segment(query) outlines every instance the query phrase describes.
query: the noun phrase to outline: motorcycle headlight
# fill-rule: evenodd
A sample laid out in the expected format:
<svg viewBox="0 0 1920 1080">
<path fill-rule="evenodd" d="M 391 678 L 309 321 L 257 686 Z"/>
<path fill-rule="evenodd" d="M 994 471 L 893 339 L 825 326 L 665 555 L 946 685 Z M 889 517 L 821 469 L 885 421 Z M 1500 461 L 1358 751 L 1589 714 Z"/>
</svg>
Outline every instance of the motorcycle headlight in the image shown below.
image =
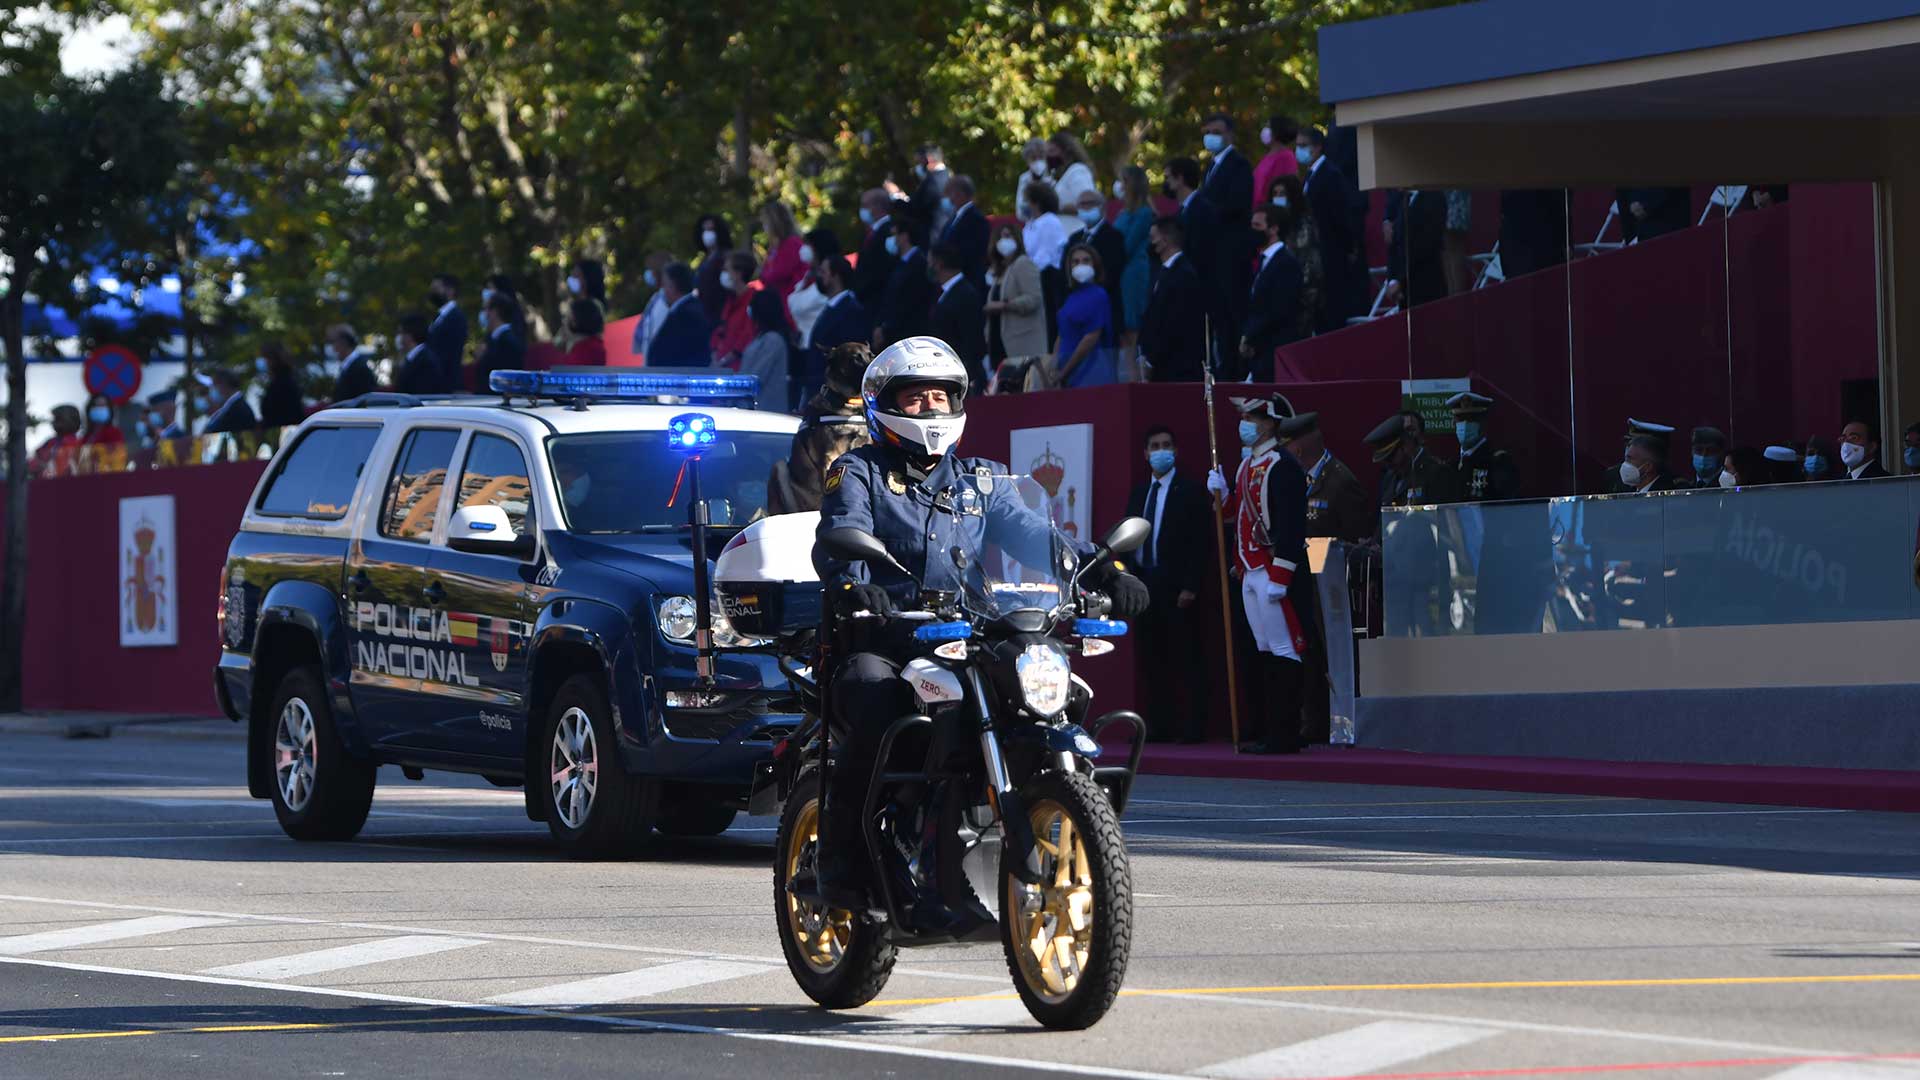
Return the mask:
<svg viewBox="0 0 1920 1080">
<path fill-rule="evenodd" d="M 1071 667 L 1064 650 L 1055 645 L 1036 643 L 1025 648 L 1015 660 L 1015 670 L 1025 702 L 1029 710 L 1041 716 L 1050 716 L 1061 711 L 1066 705 L 1071 683 Z"/>
<path fill-rule="evenodd" d="M 670 596 L 660 601 L 658 608 L 658 623 L 661 633 L 670 640 L 683 644 L 693 644 L 696 625 L 696 606 L 692 598 L 684 596 Z"/>
</svg>

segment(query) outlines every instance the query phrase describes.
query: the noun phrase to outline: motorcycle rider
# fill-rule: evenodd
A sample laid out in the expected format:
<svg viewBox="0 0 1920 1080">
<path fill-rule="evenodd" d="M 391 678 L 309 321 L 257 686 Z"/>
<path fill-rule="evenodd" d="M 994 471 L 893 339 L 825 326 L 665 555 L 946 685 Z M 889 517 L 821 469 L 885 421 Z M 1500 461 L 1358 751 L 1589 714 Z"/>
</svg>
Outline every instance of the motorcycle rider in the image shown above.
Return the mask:
<svg viewBox="0 0 1920 1080">
<path fill-rule="evenodd" d="M 964 429 L 969 370 L 952 348 L 937 338 L 918 335 L 893 344 L 870 362 L 860 388 L 872 443 L 838 456 L 825 474 L 819 531 L 854 527 L 876 536 L 911 576 L 906 578 L 888 567 L 836 560 L 816 545 L 813 559 L 829 603 L 843 614 L 863 611 L 883 616 L 916 603 L 920 590 L 961 591 L 961 572 L 950 553 L 956 547 L 976 560 L 989 541 L 1023 564 L 1045 566 L 1053 561 L 1053 532 L 1049 519 L 1025 505 L 1011 482 L 957 483 L 970 473 L 1006 477 L 1006 466 L 951 453 Z M 835 751 L 814 883 L 796 877 L 795 891 L 816 893 L 834 907 L 859 911 L 866 907 L 866 848 L 859 821 L 881 736 L 892 722 L 916 708 L 908 685 L 898 677 L 902 666 L 919 652 L 908 634 L 882 631 L 869 634 L 861 649 L 845 658 L 831 686 Z M 1083 573 L 1082 584 L 1108 593 L 1114 618 L 1133 618 L 1147 606 L 1147 587 L 1114 558 Z"/>
</svg>

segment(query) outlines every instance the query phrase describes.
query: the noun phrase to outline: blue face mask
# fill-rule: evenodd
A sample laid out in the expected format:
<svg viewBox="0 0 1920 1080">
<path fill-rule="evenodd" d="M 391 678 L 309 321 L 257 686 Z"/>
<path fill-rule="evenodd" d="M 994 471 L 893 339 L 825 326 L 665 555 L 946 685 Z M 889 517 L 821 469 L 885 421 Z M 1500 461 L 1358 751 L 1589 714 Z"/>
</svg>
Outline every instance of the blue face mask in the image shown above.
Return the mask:
<svg viewBox="0 0 1920 1080">
<path fill-rule="evenodd" d="M 1173 468 L 1175 457 L 1173 449 L 1159 449 L 1148 452 L 1149 461 L 1152 471 L 1157 475 L 1163 475 Z"/>
<path fill-rule="evenodd" d="M 1472 447 L 1480 441 L 1482 430 L 1482 423 L 1471 421 L 1460 421 L 1455 424 L 1456 439 L 1463 450 Z"/>
<path fill-rule="evenodd" d="M 1084 224 L 1090 227 L 1097 225 L 1104 219 L 1104 212 L 1098 208 L 1083 208 L 1078 211 L 1078 217 Z"/>
<path fill-rule="evenodd" d="M 1819 475 L 1825 472 L 1824 460 L 1818 455 L 1810 454 L 1804 457 L 1803 468 L 1806 475 L 1811 476 Z"/>
<path fill-rule="evenodd" d="M 940 206 L 943 211 L 950 213 L 954 210 L 954 205 L 951 198 L 944 196 L 940 200 Z"/>
<path fill-rule="evenodd" d="M 1238 426 L 1239 437 L 1243 445 L 1250 447 L 1256 444 L 1259 440 L 1259 426 L 1253 420 L 1241 420 Z"/>
<path fill-rule="evenodd" d="M 1721 460 L 1718 456 L 1710 455 L 1694 454 L 1692 460 L 1696 477 L 1704 480 L 1718 473 L 1721 467 Z"/>
<path fill-rule="evenodd" d="M 1223 136 L 1213 133 L 1205 133 L 1203 137 L 1203 145 L 1208 153 L 1217 154 L 1224 148 L 1225 142 Z"/>
<path fill-rule="evenodd" d="M 870 226 L 874 223 L 874 213 L 869 209 L 862 207 L 859 211 L 859 218 L 863 224 Z"/>
<path fill-rule="evenodd" d="M 92 423 L 98 425 L 108 423 L 111 414 L 109 408 L 102 406 L 96 406 L 89 409 L 88 418 Z"/>
<path fill-rule="evenodd" d="M 898 254 L 896 241 L 897 237 L 893 235 L 890 235 L 885 238 L 885 249 L 888 254 L 897 256 Z"/>
<path fill-rule="evenodd" d="M 1309 166 L 1313 159 L 1313 153 L 1311 149 L 1306 147 L 1295 147 L 1295 154 L 1296 160 L 1301 167 Z"/>
<path fill-rule="evenodd" d="M 649 287 L 657 287 L 657 278 L 654 270 L 649 268 L 644 270 L 643 277 L 645 284 Z"/>
<path fill-rule="evenodd" d="M 1903 462 L 1909 468 L 1920 469 L 1920 447 L 1910 446 L 1903 449 Z"/>
</svg>

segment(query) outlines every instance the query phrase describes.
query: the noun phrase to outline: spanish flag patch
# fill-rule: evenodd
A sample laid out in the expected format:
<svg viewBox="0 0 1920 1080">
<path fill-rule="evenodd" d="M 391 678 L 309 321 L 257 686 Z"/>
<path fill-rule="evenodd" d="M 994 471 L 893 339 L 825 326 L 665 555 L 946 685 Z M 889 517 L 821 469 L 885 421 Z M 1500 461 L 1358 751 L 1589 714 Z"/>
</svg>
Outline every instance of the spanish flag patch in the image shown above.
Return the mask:
<svg viewBox="0 0 1920 1080">
<path fill-rule="evenodd" d="M 457 645 L 473 646 L 478 644 L 478 616 L 470 613 L 450 612 L 448 618 L 448 629 L 452 642 Z"/>
<path fill-rule="evenodd" d="M 824 480 L 823 488 L 825 492 L 832 492 L 840 485 L 844 468 L 832 468 L 827 474 Z"/>
</svg>

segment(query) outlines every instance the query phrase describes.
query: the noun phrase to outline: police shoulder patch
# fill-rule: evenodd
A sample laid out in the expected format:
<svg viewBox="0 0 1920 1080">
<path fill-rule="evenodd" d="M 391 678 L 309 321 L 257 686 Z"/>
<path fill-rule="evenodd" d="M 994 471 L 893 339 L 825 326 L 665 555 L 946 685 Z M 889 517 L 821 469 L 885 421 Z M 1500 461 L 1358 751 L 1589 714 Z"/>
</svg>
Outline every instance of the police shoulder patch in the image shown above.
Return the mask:
<svg viewBox="0 0 1920 1080">
<path fill-rule="evenodd" d="M 829 469 L 824 479 L 823 488 L 824 492 L 831 492 L 837 489 L 841 482 L 845 467 L 834 467 Z"/>
</svg>

